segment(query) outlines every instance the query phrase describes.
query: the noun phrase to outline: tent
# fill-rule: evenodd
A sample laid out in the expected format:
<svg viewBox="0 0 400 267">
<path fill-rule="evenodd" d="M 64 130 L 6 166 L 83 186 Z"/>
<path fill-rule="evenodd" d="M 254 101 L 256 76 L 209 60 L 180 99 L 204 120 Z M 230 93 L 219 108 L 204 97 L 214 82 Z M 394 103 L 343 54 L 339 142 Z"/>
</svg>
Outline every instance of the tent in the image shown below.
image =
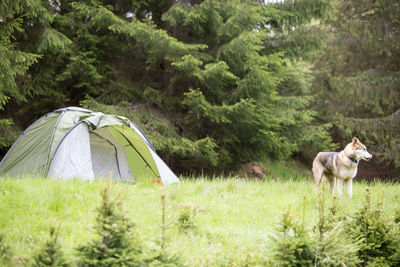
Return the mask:
<svg viewBox="0 0 400 267">
<path fill-rule="evenodd" d="M 64 180 L 77 177 L 91 181 L 96 178 L 112 176 L 114 180 L 133 181 L 137 179 L 159 179 L 165 185 L 180 181 L 176 176 L 158 155 L 152 144 L 141 129 L 124 117 L 100 113 L 77 107 L 68 107 L 51 112 L 42 117 L 25 130 L 12 146 L 0 163 L 0 174 L 14 177 L 33 176 L 51 177 Z"/>
</svg>

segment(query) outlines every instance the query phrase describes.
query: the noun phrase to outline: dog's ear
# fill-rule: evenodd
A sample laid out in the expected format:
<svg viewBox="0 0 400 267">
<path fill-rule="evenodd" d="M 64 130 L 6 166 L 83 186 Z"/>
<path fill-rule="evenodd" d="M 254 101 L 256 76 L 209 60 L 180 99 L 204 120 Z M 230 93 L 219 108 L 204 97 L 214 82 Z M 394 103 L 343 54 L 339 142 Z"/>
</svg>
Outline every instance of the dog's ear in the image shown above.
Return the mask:
<svg viewBox="0 0 400 267">
<path fill-rule="evenodd" d="M 355 145 L 360 142 L 357 137 L 353 137 L 352 140 L 352 144 Z"/>
</svg>

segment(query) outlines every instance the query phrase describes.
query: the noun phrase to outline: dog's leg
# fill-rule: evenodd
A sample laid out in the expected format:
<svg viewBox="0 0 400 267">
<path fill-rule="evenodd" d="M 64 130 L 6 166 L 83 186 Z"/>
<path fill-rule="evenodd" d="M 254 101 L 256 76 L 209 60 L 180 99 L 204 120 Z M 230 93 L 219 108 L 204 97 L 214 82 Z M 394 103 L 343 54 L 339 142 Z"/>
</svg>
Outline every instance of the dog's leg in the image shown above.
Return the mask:
<svg viewBox="0 0 400 267">
<path fill-rule="evenodd" d="M 337 187 L 338 195 L 341 196 L 342 196 L 343 192 L 343 180 L 338 178 L 334 178 L 338 181 L 336 181 L 337 183 Z"/>
<path fill-rule="evenodd" d="M 334 189 L 336 185 L 336 178 L 333 176 L 327 176 L 330 184 L 330 191 L 331 195 L 334 193 Z"/>
<path fill-rule="evenodd" d="M 352 193 L 353 195 L 352 188 L 352 180 L 354 179 L 348 179 L 346 182 L 347 193 L 348 193 L 349 198 L 352 198 Z"/>
</svg>

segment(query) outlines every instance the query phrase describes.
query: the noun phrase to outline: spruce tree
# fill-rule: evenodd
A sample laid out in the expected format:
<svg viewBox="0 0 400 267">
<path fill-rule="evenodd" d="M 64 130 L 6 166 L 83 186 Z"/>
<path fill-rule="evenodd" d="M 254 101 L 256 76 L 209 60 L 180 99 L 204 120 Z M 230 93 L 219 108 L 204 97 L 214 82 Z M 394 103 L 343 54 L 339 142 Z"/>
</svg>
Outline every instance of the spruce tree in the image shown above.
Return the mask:
<svg viewBox="0 0 400 267">
<path fill-rule="evenodd" d="M 16 36 L 24 32 L 23 23 L 36 16 L 42 9 L 39 0 L 28 1 L 22 0 L 16 0 L 14 1 L 2 1 L 0 4 L 0 80 L 0 111 L 4 111 L 5 106 L 10 100 L 15 101 L 23 101 L 27 98 L 22 86 L 24 84 L 19 81 L 27 79 L 25 75 L 29 67 L 38 61 L 39 55 L 23 50 L 15 40 Z M 16 134 L 8 129 L 13 126 L 13 119 L 7 116 L 1 116 L 0 121 L 0 149 L 10 146 Z"/>
<path fill-rule="evenodd" d="M 319 106 L 321 112 L 320 117 L 323 122 L 333 122 L 334 127 L 332 133 L 337 141 L 342 145 L 346 144 L 351 137 L 358 136 L 380 159 L 399 167 L 400 163 L 399 143 L 400 95 L 399 85 L 400 57 L 400 36 L 398 32 L 400 24 L 400 7 L 396 0 L 370 1 L 357 0 L 355 1 L 335 1 L 336 11 L 329 21 L 330 36 L 331 40 L 325 50 L 315 62 L 316 77 L 315 82 L 316 93 L 320 96 L 315 104 Z"/>
<path fill-rule="evenodd" d="M 330 207 L 326 207 L 327 205 L 325 198 L 325 185 L 323 191 L 318 196 L 318 206 L 319 214 L 317 222 L 314 229 L 317 235 L 315 245 L 315 266 L 357 266 L 361 262 L 358 256 L 359 245 L 346 233 L 346 229 L 344 226 L 343 218 L 348 217 L 342 213 L 342 211 L 335 198 L 333 198 L 333 201 Z"/>
<path fill-rule="evenodd" d="M 33 257 L 33 261 L 32 266 L 35 267 L 43 267 L 47 266 L 58 267 L 65 267 L 70 266 L 65 259 L 62 251 L 61 250 L 61 246 L 58 239 L 59 235 L 60 225 L 58 228 L 54 225 L 50 225 L 50 233 L 49 238 L 35 254 Z"/>
<path fill-rule="evenodd" d="M 320 127 L 312 124 L 316 112 L 308 108 L 311 100 L 310 91 L 310 76 L 297 54 L 313 53 L 319 45 L 306 45 L 300 42 L 293 42 L 284 49 L 278 50 L 272 44 L 284 40 L 283 35 L 292 40 L 293 28 L 305 27 L 315 19 L 322 19 L 328 11 L 326 2 L 310 1 L 306 4 L 296 4 L 296 10 L 287 11 L 289 5 L 262 4 L 252 1 L 234 1 L 226 2 L 206 0 L 202 1 L 182 1 L 175 3 L 170 1 L 140 3 L 136 5 L 95 2 L 76 3 L 62 16 L 71 18 L 77 30 L 66 35 L 77 44 L 79 51 L 85 58 L 79 56 L 63 69 L 57 79 L 63 83 L 71 84 L 78 80 L 85 83 L 72 85 L 84 92 L 79 95 L 88 94 L 94 99 L 83 102 L 89 108 L 95 101 L 108 104 L 122 103 L 129 108 L 139 106 L 128 103 L 146 103 L 152 115 L 144 120 L 144 129 L 153 138 L 156 148 L 169 162 L 186 167 L 208 169 L 236 166 L 238 162 L 245 162 L 265 157 L 282 158 L 313 144 L 324 146 L 329 142 L 325 127 Z M 139 10 L 154 13 L 154 18 L 138 12 L 139 16 L 132 16 Z M 171 122 L 163 125 L 154 121 L 154 117 Z M 154 12 L 162 6 L 164 13 Z M 88 68 L 81 70 L 82 64 L 87 64 Z M 313 12 L 306 11 L 312 7 Z M 132 67 L 126 68 L 129 63 Z"/>
<path fill-rule="evenodd" d="M 142 246 L 133 232 L 134 226 L 129 220 L 124 213 L 121 206 L 121 202 L 117 198 L 113 200 L 109 197 L 110 192 L 109 188 L 105 188 L 101 193 L 102 201 L 101 206 L 97 209 L 98 213 L 97 218 L 97 224 L 95 228 L 96 239 L 89 241 L 88 244 L 80 246 L 77 250 L 79 255 L 78 266 L 105 266 L 109 267 L 114 266 L 143 266 Z"/>
<path fill-rule="evenodd" d="M 144 128 L 159 152 L 174 169 L 209 170 L 213 171 L 239 167 L 240 163 L 267 158 L 281 159 L 301 151 L 319 150 L 327 147 L 330 141 L 327 131 L 329 122 L 322 125 L 315 123 L 316 111 L 311 108 L 312 97 L 310 68 L 305 60 L 318 51 L 323 42 L 317 33 L 321 32 L 320 24 L 330 13 L 330 1 L 288 1 L 278 4 L 252 0 L 240 1 L 195 0 L 173 1 L 83 1 L 64 0 L 52 2 L 44 1 L 39 3 L 40 14 L 24 24 L 24 34 L 16 37 L 17 42 L 29 51 L 41 56 L 37 63 L 29 68 L 25 86 L 30 101 L 24 105 L 8 105 L 10 112 L 18 110 L 31 116 L 15 115 L 25 127 L 39 115 L 64 105 L 83 105 L 90 108 L 96 107 L 103 111 L 112 109 L 122 115 L 128 114 L 130 118 Z"/>
<path fill-rule="evenodd" d="M 291 21 L 291 25 L 283 18 L 289 14 L 281 5 L 261 4 L 251 1 L 237 1 L 223 2 L 209 0 L 198 4 L 190 1 L 183 1 L 176 4 L 164 15 L 164 19 L 170 23 L 177 38 L 187 43 L 191 43 L 195 40 L 207 45 L 206 49 L 200 51 L 199 55 L 184 56 L 179 61 L 172 64 L 175 68 L 175 74 L 172 80 L 175 92 L 183 91 L 183 111 L 188 113 L 181 127 L 187 131 L 194 133 L 196 137 L 212 137 L 219 151 L 219 164 L 223 166 L 259 159 L 264 157 L 283 158 L 298 150 L 309 141 L 316 140 L 327 141 L 324 128 L 310 126 L 316 113 L 307 108 L 311 99 L 309 94 L 310 82 L 307 72 L 298 71 L 305 66 L 299 61 L 295 62 L 289 48 L 279 51 L 268 46 L 281 38 L 272 38 L 278 35 L 288 37 L 289 31 L 282 28 L 300 27 L 310 21 L 323 16 L 325 3 L 319 5 L 313 0 L 315 14 L 309 13 L 307 19 L 299 19 L 295 27 L 295 20 Z M 301 12 L 296 12 L 296 16 L 303 18 Z M 312 47 L 308 46 L 307 51 L 314 51 Z"/>
<path fill-rule="evenodd" d="M 304 223 L 298 222 L 291 216 L 288 210 L 287 210 L 282 213 L 281 219 L 277 227 L 277 235 L 272 238 L 273 243 L 272 250 L 272 261 L 270 264 L 274 266 L 314 266 L 316 257 L 315 255 L 316 241 L 311 236 L 305 227 Z"/>
<path fill-rule="evenodd" d="M 369 190 L 367 189 L 362 206 L 356 213 L 353 220 L 348 223 L 347 230 L 354 242 L 359 242 L 359 249 L 358 254 L 363 266 L 374 264 L 377 266 L 398 266 L 399 262 L 398 255 L 398 246 L 399 234 L 396 230 L 384 216 L 382 208 L 382 202 L 378 203 L 375 208 L 372 204 Z M 397 257 L 392 257 L 396 255 L 397 253 Z"/>
</svg>

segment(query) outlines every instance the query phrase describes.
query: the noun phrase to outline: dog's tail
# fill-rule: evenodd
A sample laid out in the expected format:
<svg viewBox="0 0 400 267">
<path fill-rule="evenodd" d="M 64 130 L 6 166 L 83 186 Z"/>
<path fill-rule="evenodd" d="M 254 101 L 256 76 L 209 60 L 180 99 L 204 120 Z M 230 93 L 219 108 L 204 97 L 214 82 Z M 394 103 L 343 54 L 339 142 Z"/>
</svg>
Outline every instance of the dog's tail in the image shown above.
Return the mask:
<svg viewBox="0 0 400 267">
<path fill-rule="evenodd" d="M 319 153 L 314 160 L 312 169 L 314 181 L 314 191 L 317 193 L 319 185 L 323 177 L 323 172 L 324 168 L 319 159 L 319 157 L 320 153 Z"/>
</svg>

